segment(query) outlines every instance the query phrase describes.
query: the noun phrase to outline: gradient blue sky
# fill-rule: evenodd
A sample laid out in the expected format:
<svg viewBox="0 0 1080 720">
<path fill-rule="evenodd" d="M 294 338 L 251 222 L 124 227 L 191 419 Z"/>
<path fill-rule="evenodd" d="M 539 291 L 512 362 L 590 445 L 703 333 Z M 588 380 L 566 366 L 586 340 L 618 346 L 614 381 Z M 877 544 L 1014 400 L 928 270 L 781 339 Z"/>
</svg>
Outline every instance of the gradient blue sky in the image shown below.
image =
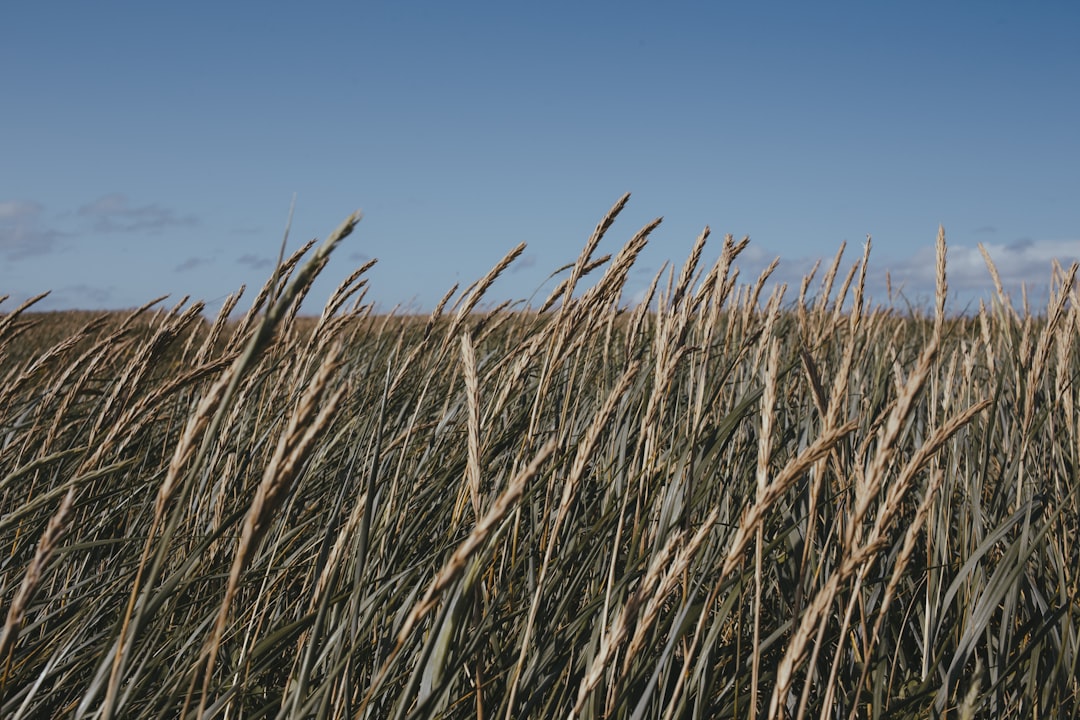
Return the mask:
<svg viewBox="0 0 1080 720">
<path fill-rule="evenodd" d="M 468 285 L 522 240 L 527 252 L 491 291 L 492 299 L 528 298 L 556 268 L 574 259 L 599 218 L 624 191 L 634 196 L 600 249 L 612 253 L 653 216 L 665 217 L 631 279 L 630 295 L 644 287 L 667 258 L 680 265 L 704 225 L 713 228 L 710 263 L 725 233 L 751 236 L 744 277 L 780 255 L 779 277 L 795 283 L 814 258 L 831 258 L 843 239 L 854 263 L 867 234 L 873 235 L 872 292 L 882 300 L 885 269 L 913 300 L 931 293 L 933 243 L 939 223 L 948 234 L 954 307 L 991 286 L 976 243 L 985 243 L 1009 283 L 1047 284 L 1053 257 L 1067 267 L 1080 253 L 1080 2 L 447 3 L 9 2 L 0 26 L 0 293 L 13 296 L 2 307 L 43 290 L 54 293 L 40 308 L 124 308 L 166 293 L 206 300 L 211 311 L 244 282 L 249 302 L 273 266 L 294 192 L 298 197 L 289 248 L 326 234 L 356 208 L 366 215 L 311 295 L 313 313 L 351 269 L 376 256 L 369 297 L 385 311 L 397 304 L 428 310 L 455 281 Z"/>
</svg>

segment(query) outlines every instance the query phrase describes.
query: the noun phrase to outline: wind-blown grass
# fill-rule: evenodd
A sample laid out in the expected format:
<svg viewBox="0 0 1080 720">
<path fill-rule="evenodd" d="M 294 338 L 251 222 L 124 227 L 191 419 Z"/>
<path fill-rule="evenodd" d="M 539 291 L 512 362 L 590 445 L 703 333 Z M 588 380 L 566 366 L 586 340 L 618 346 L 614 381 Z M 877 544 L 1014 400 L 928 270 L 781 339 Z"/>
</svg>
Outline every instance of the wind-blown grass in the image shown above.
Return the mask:
<svg viewBox="0 0 1080 720">
<path fill-rule="evenodd" d="M 13 718 L 831 717 L 1038 717 L 1075 715 L 1078 709 L 1078 378 L 1076 268 L 1057 268 L 1046 312 L 1015 309 L 1001 287 L 995 302 L 972 317 L 946 317 L 946 244 L 939 234 L 937 307 L 928 316 L 869 305 L 864 284 L 871 249 L 845 270 L 842 248 L 821 278 L 808 277 L 793 300 L 764 274 L 741 284 L 736 267 L 747 242 L 724 238 L 714 265 L 703 266 L 710 233 L 702 233 L 681 269 L 659 273 L 642 303 L 626 307 L 622 289 L 657 220 L 609 256 L 595 256 L 627 197 L 608 212 L 542 305 L 479 311 L 486 291 L 523 250 L 517 247 L 461 295 L 452 288 L 429 318 L 376 314 L 364 300 L 369 264 L 345 279 L 317 319 L 297 316 L 312 280 L 359 219 L 353 215 L 314 253 L 310 244 L 282 262 L 241 319 L 230 320 L 242 290 L 208 323 L 199 303 L 113 315 L 38 315 L 31 301 L 0 317 L 0 618 L 0 717 Z"/>
</svg>

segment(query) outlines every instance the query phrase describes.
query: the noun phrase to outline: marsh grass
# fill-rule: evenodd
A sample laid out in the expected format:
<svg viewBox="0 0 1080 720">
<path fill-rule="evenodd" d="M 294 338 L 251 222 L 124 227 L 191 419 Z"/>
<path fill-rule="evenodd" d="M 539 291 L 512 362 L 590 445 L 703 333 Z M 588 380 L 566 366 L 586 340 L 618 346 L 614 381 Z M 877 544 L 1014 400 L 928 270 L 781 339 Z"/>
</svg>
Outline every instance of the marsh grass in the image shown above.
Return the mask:
<svg viewBox="0 0 1080 720">
<path fill-rule="evenodd" d="M 481 312 L 485 292 L 524 249 L 518 246 L 466 291 L 450 290 L 428 318 L 375 314 L 364 301 L 369 263 L 345 279 L 316 318 L 297 315 L 313 279 L 359 218 L 353 215 L 317 250 L 311 243 L 286 258 L 238 320 L 242 289 L 208 322 L 199 303 L 150 304 L 128 314 L 35 314 L 32 300 L 0 316 L 0 716 L 7 718 L 831 717 L 1063 717 L 1077 714 L 1078 565 L 1077 268 L 1056 268 L 1047 309 L 1015 308 L 986 257 L 998 296 L 971 317 L 946 317 L 947 245 L 939 233 L 937 303 L 929 315 L 871 306 L 864 287 L 871 246 L 848 266 L 843 251 L 793 291 L 768 285 L 774 265 L 748 283 L 739 280 L 738 257 L 747 244 L 727 236 L 709 267 L 707 228 L 680 269 L 659 272 L 643 302 L 627 307 L 622 288 L 657 219 L 609 255 L 596 253 L 629 197 L 623 196 L 601 220 L 577 259 L 553 275 L 555 290 L 535 308 L 506 304 Z"/>
</svg>

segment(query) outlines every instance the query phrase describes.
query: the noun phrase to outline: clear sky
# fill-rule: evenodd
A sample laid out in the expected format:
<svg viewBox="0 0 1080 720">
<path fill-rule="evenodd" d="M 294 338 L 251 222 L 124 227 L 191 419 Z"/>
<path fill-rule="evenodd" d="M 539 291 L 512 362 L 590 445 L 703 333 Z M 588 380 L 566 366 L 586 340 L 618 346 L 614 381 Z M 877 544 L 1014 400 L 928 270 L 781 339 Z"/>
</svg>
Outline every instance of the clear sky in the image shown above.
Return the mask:
<svg viewBox="0 0 1080 720">
<path fill-rule="evenodd" d="M 600 250 L 613 253 L 652 217 L 665 216 L 631 280 L 630 294 L 644 287 L 666 259 L 680 265 L 704 225 L 714 230 L 706 261 L 716 258 L 723 234 L 750 235 L 743 277 L 779 255 L 781 278 L 796 284 L 812 258 L 831 258 L 843 240 L 854 263 L 868 234 L 873 236 L 871 292 L 882 301 L 885 269 L 913 301 L 931 294 L 933 245 L 939 223 L 946 228 L 955 307 L 991 286 L 976 243 L 986 245 L 1008 283 L 1047 284 L 1053 257 L 1066 266 L 1080 255 L 1080 3 L 1072 2 L 493 2 L 42 2 L 7 3 L 0 17 L 0 293 L 12 296 L 0 309 L 46 289 L 54 292 L 43 308 L 126 308 L 166 293 L 206 300 L 211 311 L 244 282 L 251 301 L 276 259 L 293 194 L 297 199 L 289 248 L 328 233 L 356 208 L 365 213 L 357 232 L 343 244 L 312 295 L 314 313 L 340 280 L 366 259 L 377 258 L 368 298 L 385 311 L 397 304 L 426 311 L 456 282 L 472 283 L 521 240 L 529 249 L 492 289 L 491 299 L 529 298 L 556 268 L 573 260 L 601 216 L 624 191 L 633 197 Z"/>
</svg>

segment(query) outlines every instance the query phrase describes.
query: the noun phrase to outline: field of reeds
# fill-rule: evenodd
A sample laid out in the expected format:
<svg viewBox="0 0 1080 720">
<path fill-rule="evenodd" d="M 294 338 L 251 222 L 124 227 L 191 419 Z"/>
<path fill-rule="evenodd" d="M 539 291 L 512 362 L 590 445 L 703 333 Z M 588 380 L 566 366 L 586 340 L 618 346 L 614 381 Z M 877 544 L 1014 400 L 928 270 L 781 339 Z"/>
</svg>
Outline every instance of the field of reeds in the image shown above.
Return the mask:
<svg viewBox="0 0 1080 720">
<path fill-rule="evenodd" d="M 603 219 L 576 260 L 555 274 L 551 296 L 536 306 L 482 304 L 487 288 L 522 250 L 519 246 L 468 289 L 452 289 L 430 317 L 376 315 L 364 300 L 366 266 L 343 282 L 318 318 L 297 316 L 312 280 L 359 219 L 354 215 L 319 246 L 308 245 L 283 262 L 242 315 L 237 293 L 210 322 L 200 303 L 156 301 L 128 314 L 36 314 L 31 301 L 0 316 L 0 718 L 735 718 L 1074 717 L 1078 711 L 1080 360 L 1076 267 L 1056 270 L 1047 308 L 1016 310 L 998 282 L 997 300 L 967 316 L 946 316 L 946 241 L 939 235 L 936 308 L 902 310 L 870 304 L 864 289 L 869 248 L 853 261 L 839 254 L 798 287 L 770 289 L 766 276 L 740 279 L 736 267 L 746 241 L 698 239 L 684 265 L 655 277 L 649 298 L 628 307 L 621 291 L 655 221 L 609 256 L 598 256 L 601 240 L 626 201 L 624 196 Z"/>
</svg>

